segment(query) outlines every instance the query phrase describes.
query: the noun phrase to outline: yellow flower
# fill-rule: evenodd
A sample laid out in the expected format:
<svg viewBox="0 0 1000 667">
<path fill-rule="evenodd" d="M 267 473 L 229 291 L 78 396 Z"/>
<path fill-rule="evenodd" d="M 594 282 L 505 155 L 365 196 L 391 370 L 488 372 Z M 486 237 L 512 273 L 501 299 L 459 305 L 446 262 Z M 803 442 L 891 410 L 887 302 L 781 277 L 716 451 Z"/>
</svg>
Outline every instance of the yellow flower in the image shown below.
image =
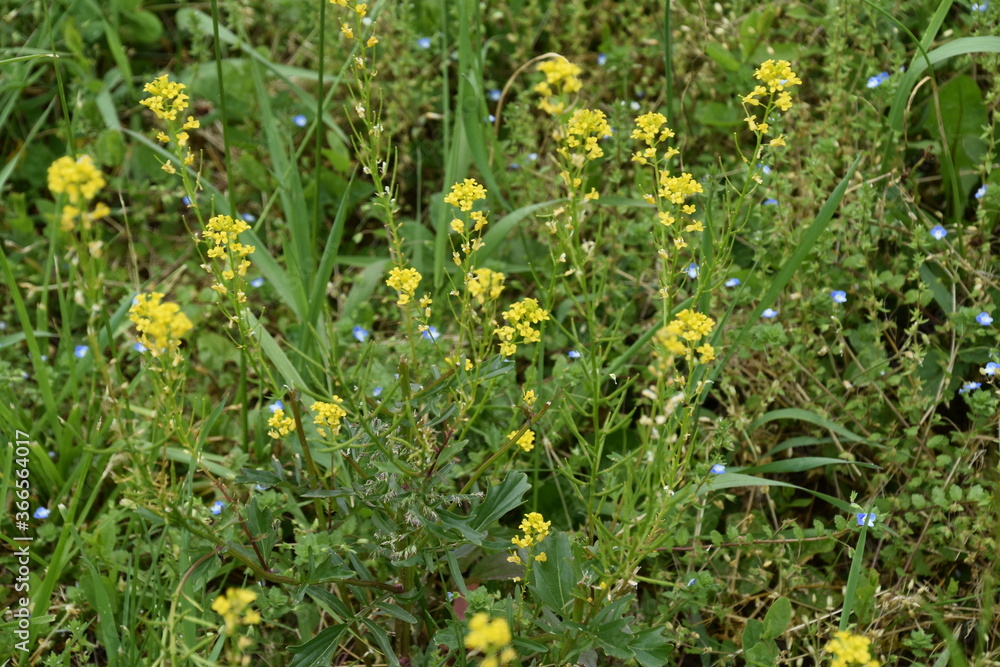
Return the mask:
<svg viewBox="0 0 1000 667">
<path fill-rule="evenodd" d="M 545 552 L 541 552 L 534 557 L 534 560 L 538 562 L 547 562 L 547 556 Z"/>
<path fill-rule="evenodd" d="M 162 302 L 163 293 L 153 292 L 153 293 L 137 295 L 130 309 L 130 320 L 135 326 L 140 335 L 138 339 L 150 352 L 155 358 L 168 351 L 176 352 L 183 337 L 193 328 L 193 324 L 176 303 L 170 302 Z"/>
<path fill-rule="evenodd" d="M 770 93 L 781 91 L 787 86 L 792 86 L 801 85 L 802 82 L 791 69 L 789 61 L 781 60 L 776 61 L 772 59 L 764 62 L 754 73 L 755 78 L 762 81 L 768 88 Z"/>
<path fill-rule="evenodd" d="M 524 392 L 522 399 L 529 407 L 534 405 L 537 399 L 537 397 L 534 391 L 530 389 Z"/>
<path fill-rule="evenodd" d="M 354 34 L 352 28 L 345 23 L 342 23 L 341 27 L 341 31 L 347 39 L 354 39 Z"/>
<path fill-rule="evenodd" d="M 841 631 L 834 634 L 834 638 L 826 645 L 825 650 L 833 654 L 833 659 L 830 667 L 848 667 L 855 665 L 862 667 L 879 667 L 881 663 L 870 655 L 870 640 L 860 635 L 855 635 L 849 632 Z"/>
<path fill-rule="evenodd" d="M 273 439 L 278 439 L 279 437 L 287 435 L 292 431 L 296 430 L 296 425 L 294 419 L 290 417 L 286 417 L 283 409 L 277 408 L 273 413 L 268 422 L 272 430 L 268 431 L 268 435 Z"/>
<path fill-rule="evenodd" d="M 666 327 L 667 332 L 693 342 L 695 342 L 710 333 L 715 324 L 715 321 L 703 314 L 687 309 L 678 313 L 674 320 Z"/>
<path fill-rule="evenodd" d="M 187 87 L 182 83 L 170 82 L 166 74 L 145 85 L 143 90 L 153 96 L 140 101 L 140 103 L 148 108 L 161 120 L 176 120 L 177 114 L 188 107 L 187 101 L 189 97 L 181 91 Z"/>
<path fill-rule="evenodd" d="M 325 427 L 329 427 L 333 435 L 338 435 L 341 428 L 341 419 L 347 416 L 347 412 L 341 407 L 343 400 L 338 396 L 334 395 L 330 403 L 316 401 L 309 409 L 317 413 L 313 422 L 318 427 L 317 430 L 322 437 L 326 437 L 327 433 Z"/>
<path fill-rule="evenodd" d="M 515 442 L 524 452 L 530 452 L 534 447 L 535 433 L 529 429 Z M 509 440 L 516 435 L 517 431 L 512 431 L 506 436 L 506 440 Z"/>
<path fill-rule="evenodd" d="M 566 147 L 559 150 L 567 158 L 570 151 L 566 149 L 573 149 L 582 146 L 585 158 L 591 160 L 604 156 L 603 150 L 598 144 L 599 140 L 612 132 L 604 113 L 599 110 L 580 109 L 575 111 L 566 126 L 564 134 Z"/>
<path fill-rule="evenodd" d="M 63 156 L 52 163 L 48 169 L 48 187 L 54 194 L 66 194 L 70 203 L 76 205 L 90 201 L 97 195 L 98 191 L 106 185 L 103 175 L 96 167 L 91 156 L 84 154 L 75 159 L 68 156 Z"/>
<path fill-rule="evenodd" d="M 255 600 L 257 595 L 253 590 L 231 587 L 226 591 L 225 595 L 219 595 L 212 604 L 211 608 L 222 616 L 226 624 L 227 633 L 232 634 L 240 624 L 249 625 L 260 623 L 262 619 L 259 613 L 252 609 L 247 609 Z"/>
<path fill-rule="evenodd" d="M 473 271 L 471 275 L 466 282 L 466 287 L 472 297 L 482 306 L 488 298 L 491 301 L 497 299 L 504 289 L 505 274 L 493 271 L 487 268 L 481 268 Z"/>
<path fill-rule="evenodd" d="M 421 274 L 412 268 L 407 268 L 393 267 L 390 271 L 389 277 L 386 281 L 386 285 L 396 291 L 398 296 L 397 305 L 402 306 L 408 303 L 413 298 L 414 293 L 422 278 Z"/>
<path fill-rule="evenodd" d="M 547 114 L 555 116 L 561 114 L 565 111 L 566 105 L 558 96 L 572 94 L 582 89 L 582 82 L 577 76 L 582 72 L 581 68 L 560 55 L 557 59 L 544 61 L 538 65 L 537 70 L 545 74 L 545 81 L 539 83 L 534 86 L 534 91 L 540 94 L 542 97 L 537 106 Z"/>
<path fill-rule="evenodd" d="M 444 199 L 445 202 L 463 211 L 471 211 L 474 202 L 486 198 L 486 192 L 485 188 L 473 179 L 465 179 L 461 184 L 457 183 L 453 185 L 451 191 Z"/>
<path fill-rule="evenodd" d="M 690 173 L 683 173 L 677 177 L 669 176 L 668 172 L 662 172 L 660 178 L 660 183 L 661 187 L 658 193 L 660 197 L 669 201 L 674 204 L 684 204 L 686 197 L 704 192 L 701 184 L 695 181 Z"/>
<path fill-rule="evenodd" d="M 366 47 L 370 48 L 374 46 L 378 43 L 379 40 L 373 35 L 369 37 L 369 38 L 366 42 Z"/>
<path fill-rule="evenodd" d="M 501 618 L 490 620 L 488 615 L 484 613 L 477 613 L 469 621 L 469 631 L 465 638 L 465 648 L 472 650 L 478 650 L 491 657 L 512 641 L 512 636 L 507 621 Z M 509 662 L 514 657 L 505 651 L 508 656 L 505 662 Z"/>
<path fill-rule="evenodd" d="M 161 166 L 162 170 L 170 174 L 176 174 L 176 168 L 171 164 L 173 163 L 169 160 Z"/>
<path fill-rule="evenodd" d="M 778 137 L 769 141 L 769 145 L 772 147 L 786 146 L 784 135 Z"/>
</svg>

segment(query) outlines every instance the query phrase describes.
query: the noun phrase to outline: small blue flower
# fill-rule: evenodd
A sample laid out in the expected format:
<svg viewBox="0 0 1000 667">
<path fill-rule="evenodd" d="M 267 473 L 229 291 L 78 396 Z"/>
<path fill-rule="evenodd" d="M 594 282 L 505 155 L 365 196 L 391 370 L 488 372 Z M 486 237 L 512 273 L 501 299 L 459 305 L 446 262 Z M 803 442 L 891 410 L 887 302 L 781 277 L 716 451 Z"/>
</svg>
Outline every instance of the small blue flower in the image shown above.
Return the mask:
<svg viewBox="0 0 1000 667">
<path fill-rule="evenodd" d="M 979 187 L 973 196 L 977 199 L 981 199 L 986 193 L 987 189 L 987 185 L 984 184 Z"/>
<path fill-rule="evenodd" d="M 305 115 L 301 114 L 294 116 L 292 120 L 294 124 L 300 127 L 305 127 L 308 121 Z"/>
<path fill-rule="evenodd" d="M 983 311 L 978 314 L 975 319 L 977 323 L 983 326 L 990 326 L 993 322 L 993 318 L 987 312 Z"/>
<path fill-rule="evenodd" d="M 725 286 L 730 288 L 735 287 L 741 284 L 740 278 L 733 277 L 726 280 L 724 284 Z"/>
<path fill-rule="evenodd" d="M 769 175 L 772 171 L 770 166 L 761 164 L 759 162 L 758 167 L 760 167 L 762 171 L 765 175 Z"/>
<path fill-rule="evenodd" d="M 711 467 L 710 472 L 713 474 L 720 475 L 726 472 L 726 466 L 722 464 L 716 464 Z"/>
<path fill-rule="evenodd" d="M 695 263 L 691 262 L 686 270 L 686 273 L 690 279 L 694 279 L 698 277 L 700 270 L 699 266 Z"/>
<path fill-rule="evenodd" d="M 40 357 L 41 361 L 46 362 L 48 359 L 47 355 L 43 354 Z"/>
<path fill-rule="evenodd" d="M 51 450 L 48 453 L 49 458 L 54 460 L 57 458 L 57 454 L 55 451 Z"/>
<path fill-rule="evenodd" d="M 377 386 L 372 390 L 372 394 L 375 398 L 376 397 L 380 396 L 383 390 L 382 386 Z"/>
<path fill-rule="evenodd" d="M 867 82 L 867 87 L 871 89 L 879 86 L 887 80 L 888 80 L 889 76 L 888 72 L 884 71 L 876 75 L 869 78 Z"/>
<path fill-rule="evenodd" d="M 578 359 L 582 356 L 580 352 L 575 350 L 570 350 L 567 354 L 568 358 L 573 359 Z"/>
<path fill-rule="evenodd" d="M 945 238 L 949 232 L 941 225 L 937 225 L 929 231 L 932 237 L 937 240 L 941 240 Z"/>
<path fill-rule="evenodd" d="M 79 359 L 83 359 L 87 355 L 89 348 L 85 345 L 77 345 L 74 350 L 74 356 Z"/>
<path fill-rule="evenodd" d="M 267 490 L 271 487 L 264 485 L 260 484 L 256 484 L 254 488 L 258 491 L 262 492 Z"/>
<path fill-rule="evenodd" d="M 257 220 L 256 216 L 251 213 L 244 213 L 240 216 L 244 221 L 248 223 L 252 223 Z"/>
<path fill-rule="evenodd" d="M 148 348 L 140 342 L 138 342 L 133 345 L 133 349 L 140 354 L 148 351 Z"/>
<path fill-rule="evenodd" d="M 530 161 L 534 161 L 538 159 L 538 154 L 533 152 L 527 155 L 527 156 Z"/>
<path fill-rule="evenodd" d="M 429 340 L 434 341 L 438 340 L 440 333 L 435 327 L 431 326 L 428 329 L 422 332 L 422 337 Z"/>
<path fill-rule="evenodd" d="M 224 502 L 218 499 L 210 508 L 211 513 L 216 516 L 220 515 L 226 506 Z"/>
<path fill-rule="evenodd" d="M 773 198 L 767 198 L 763 203 L 764 206 L 777 206 L 779 201 Z"/>
<path fill-rule="evenodd" d="M 770 319 L 774 318 L 778 315 L 778 311 L 771 308 L 766 308 L 763 312 L 761 316 L 764 318 Z"/>
<path fill-rule="evenodd" d="M 187 196 L 183 196 L 182 199 L 182 203 L 187 206 L 190 206 L 191 202 L 190 198 Z"/>
<path fill-rule="evenodd" d="M 483 120 L 488 123 L 492 124 L 495 123 L 496 119 L 495 115 L 491 114 L 490 114 Z"/>
<path fill-rule="evenodd" d="M 520 168 L 519 164 L 517 163 L 511 163 L 508 167 L 509 170 L 519 170 Z"/>
<path fill-rule="evenodd" d="M 971 6 L 971 11 L 984 12 L 988 9 L 988 2 L 979 3 L 973 2 Z"/>
<path fill-rule="evenodd" d="M 352 331 L 353 336 L 358 342 L 363 343 L 369 338 L 370 332 L 359 325 L 356 325 Z"/>
<path fill-rule="evenodd" d="M 687 582 L 687 586 L 690 587 L 696 584 L 697 583 L 697 579 L 696 578 L 692 578 Z"/>
<path fill-rule="evenodd" d="M 968 382 L 963 385 L 958 392 L 960 394 L 964 394 L 979 389 L 982 385 L 978 382 Z"/>
<path fill-rule="evenodd" d="M 423 37 L 417 40 L 417 44 L 420 48 L 425 49 L 429 49 L 431 46 L 431 39 L 428 37 Z"/>
<path fill-rule="evenodd" d="M 857 513 L 857 524 L 860 526 L 864 526 L 873 527 L 875 524 L 877 516 L 875 513 Z"/>
<path fill-rule="evenodd" d="M 606 54 L 602 53 L 598 55 L 597 60 L 597 64 L 602 67 L 606 65 L 607 59 L 607 58 Z"/>
<path fill-rule="evenodd" d="M 276 401 L 268 406 L 269 410 L 273 413 L 279 410 L 284 410 L 284 405 L 280 400 L 276 400 Z"/>
<path fill-rule="evenodd" d="M 984 367 L 980 369 L 981 373 L 986 375 L 995 376 L 1000 372 L 1000 365 L 995 362 L 988 362 Z"/>
<path fill-rule="evenodd" d="M 42 507 L 38 507 L 33 514 L 33 518 L 42 520 L 46 519 L 50 516 L 51 512 L 48 508 Z"/>
<path fill-rule="evenodd" d="M 503 92 L 499 89 L 492 89 L 488 91 L 488 99 L 491 101 L 496 102 L 500 100 Z"/>
<path fill-rule="evenodd" d="M 833 301 L 840 304 L 846 303 L 847 299 L 847 295 L 845 291 L 841 290 L 835 290 L 830 292 L 830 295 Z"/>
<path fill-rule="evenodd" d="M 7 329 L 7 325 L 5 321 L 0 321 L 0 331 L 4 331 Z"/>
<path fill-rule="evenodd" d="M 257 277 L 250 281 L 249 283 L 252 287 L 256 288 L 260 288 L 265 284 L 265 280 L 261 277 Z"/>
</svg>

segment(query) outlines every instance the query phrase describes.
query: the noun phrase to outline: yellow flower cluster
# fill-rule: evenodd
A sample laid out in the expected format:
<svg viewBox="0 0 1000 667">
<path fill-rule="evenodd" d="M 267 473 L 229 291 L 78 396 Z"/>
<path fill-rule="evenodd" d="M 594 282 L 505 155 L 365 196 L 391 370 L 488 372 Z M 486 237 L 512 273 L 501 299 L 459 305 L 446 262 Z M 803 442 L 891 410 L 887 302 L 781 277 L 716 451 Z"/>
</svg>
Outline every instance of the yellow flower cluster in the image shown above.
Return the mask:
<svg viewBox="0 0 1000 667">
<path fill-rule="evenodd" d="M 558 58 L 540 63 L 536 69 L 545 74 L 545 81 L 539 83 L 534 86 L 534 91 L 540 94 L 542 98 L 538 104 L 538 108 L 552 116 L 562 114 L 566 109 L 565 101 L 559 98 L 579 91 L 582 87 L 582 83 L 578 77 L 582 72 L 581 68 L 560 55 Z"/>
<path fill-rule="evenodd" d="M 519 527 L 519 529 L 523 532 L 523 536 L 515 536 L 511 541 L 515 546 L 523 548 L 529 548 L 542 542 L 549 532 L 551 522 L 544 521 L 543 517 L 540 513 L 532 512 L 525 515 Z"/>
<path fill-rule="evenodd" d="M 260 615 L 256 610 L 248 609 L 249 605 L 255 601 L 257 594 L 252 590 L 230 587 L 224 595 L 217 596 L 211 608 L 222 616 L 226 624 L 227 633 L 232 635 L 239 625 L 251 625 L 260 623 L 262 619 Z"/>
<path fill-rule="evenodd" d="M 488 298 L 491 301 L 497 300 L 504 289 L 505 274 L 493 271 L 487 268 L 475 269 L 466 279 L 466 287 L 470 295 L 482 306 Z"/>
<path fill-rule="evenodd" d="M 715 321 L 705 315 L 691 310 L 685 309 L 678 313 L 675 319 L 657 333 L 657 339 L 660 344 L 673 354 L 684 355 L 690 360 L 695 352 L 699 353 L 699 363 L 708 363 L 715 359 L 715 349 L 708 343 L 695 347 L 697 343 L 710 334 L 715 325 Z"/>
<path fill-rule="evenodd" d="M 52 163 L 48 169 L 48 185 L 51 192 L 66 195 L 70 203 L 62 208 L 61 227 L 63 231 L 72 231 L 80 219 L 85 229 L 90 229 L 94 221 L 110 214 L 110 210 L 104 203 L 97 203 L 92 211 L 87 211 L 86 206 L 106 184 L 103 174 L 97 169 L 91 156 L 84 154 L 75 159 L 68 156 L 63 156 Z"/>
<path fill-rule="evenodd" d="M 335 395 L 330 403 L 316 401 L 309 409 L 317 413 L 313 422 L 318 427 L 317 430 L 322 437 L 327 437 L 326 427 L 330 428 L 332 436 L 338 435 L 341 429 L 341 424 L 340 420 L 347 416 L 347 412 L 342 407 L 343 399 Z"/>
<path fill-rule="evenodd" d="M 267 424 L 272 428 L 268 432 L 269 437 L 276 439 L 289 434 L 291 432 L 296 430 L 296 425 L 293 417 L 286 417 L 283 409 L 277 407 L 269 419 Z"/>
<path fill-rule="evenodd" d="M 673 204 L 684 204 L 687 197 L 704 192 L 702 186 L 690 174 L 685 172 L 676 177 L 670 176 L 668 171 L 662 171 L 659 181 L 661 187 L 658 193 L 661 198 L 666 200 Z M 695 209 L 692 204 L 682 209 L 684 213 L 691 214 Z"/>
<path fill-rule="evenodd" d="M 135 326 L 140 335 L 138 339 L 150 352 L 155 358 L 167 352 L 176 353 L 182 337 L 193 328 L 193 324 L 176 303 L 170 302 L 162 302 L 163 294 L 156 292 L 137 295 L 129 311 L 131 321 Z M 179 355 L 173 363 L 179 363 Z"/>
<path fill-rule="evenodd" d="M 386 281 L 386 285 L 396 291 L 398 296 L 397 305 L 403 306 L 410 302 L 413 297 L 422 277 L 420 273 L 412 268 L 406 268 L 394 267 L 390 270 L 389 277 Z"/>
<path fill-rule="evenodd" d="M 242 244 L 237 240 L 240 233 L 247 231 L 251 227 L 244 221 L 225 215 L 211 217 L 202 236 L 211 242 L 211 246 L 207 253 L 208 257 L 215 259 L 225 259 L 225 267 L 221 272 L 221 276 L 224 281 L 233 281 L 237 275 L 244 278 L 251 263 L 245 258 L 256 250 L 254 246 Z M 212 285 L 212 289 L 221 294 L 228 293 L 228 287 L 220 281 Z M 246 301 L 245 295 L 238 282 L 236 288 L 238 301 L 242 303 Z M 211 272 L 210 266 L 207 270 Z"/>
<path fill-rule="evenodd" d="M 564 146 L 559 149 L 560 154 L 568 158 L 577 151 L 571 150 L 582 146 L 583 152 L 579 160 L 584 157 L 590 161 L 605 155 L 598 143 L 601 138 L 613 132 L 603 112 L 599 110 L 581 109 L 575 111 L 567 124 L 564 134 Z"/>
<path fill-rule="evenodd" d="M 644 166 L 657 158 L 657 145 L 675 136 L 673 130 L 666 126 L 667 120 L 661 113 L 651 112 L 640 116 L 635 121 L 636 127 L 631 134 L 631 138 L 639 140 L 646 144 L 646 148 L 636 152 L 632 156 L 631 160 Z M 680 152 L 675 148 L 669 147 L 664 154 L 663 159 L 668 160 Z"/>
<path fill-rule="evenodd" d="M 519 334 L 522 338 L 524 343 L 531 343 L 540 341 L 540 332 L 531 325 L 549 320 L 549 312 L 541 308 L 536 300 L 532 298 L 527 298 L 515 303 L 501 315 L 511 324 L 498 328 L 495 333 L 500 340 L 500 353 L 505 356 L 511 356 L 516 352 L 515 335 Z"/>
<path fill-rule="evenodd" d="M 187 88 L 184 84 L 169 81 L 168 75 L 164 74 L 144 86 L 143 90 L 152 96 L 139 102 L 150 109 L 159 119 L 172 121 L 176 120 L 177 114 L 189 107 L 187 101 L 189 97 L 181 91 Z"/>
<path fill-rule="evenodd" d="M 515 442 L 524 452 L 530 452 L 534 447 L 535 433 L 529 429 Z M 515 436 L 517 432 L 517 430 L 507 433 L 506 440 L 509 440 Z"/>
<path fill-rule="evenodd" d="M 745 121 L 751 131 L 762 135 L 768 133 L 770 129 L 768 122 L 757 122 L 756 114 L 749 111 L 748 106 L 765 106 L 764 118 L 767 118 L 771 110 L 776 107 L 783 112 L 788 111 L 792 106 L 791 94 L 784 88 L 803 84 L 792 70 L 789 62 L 784 60 L 766 60 L 754 73 L 755 78 L 763 82 L 765 86 L 757 85 L 747 96 L 741 96 L 741 101 L 747 114 Z M 769 145 L 773 147 L 786 145 L 783 135 L 769 141 Z M 768 101 L 761 100 L 765 96 L 770 96 Z"/>
<path fill-rule="evenodd" d="M 484 246 L 482 239 L 482 231 L 488 223 L 486 215 L 483 211 L 471 211 L 475 202 L 486 198 L 487 191 L 474 179 L 465 179 L 462 183 L 454 184 L 449 194 L 444 198 L 445 202 L 463 212 L 470 212 L 468 218 L 472 225 L 470 230 L 465 221 L 457 217 L 451 221 L 450 226 L 453 231 L 463 237 L 460 248 L 467 257 Z M 453 259 L 456 265 L 461 265 L 462 259 L 458 252 L 453 252 Z M 472 238 L 474 232 L 476 237 Z"/>
<path fill-rule="evenodd" d="M 465 645 L 467 649 L 481 651 L 485 656 L 479 667 L 498 667 L 510 663 L 517 655 L 514 649 L 508 645 L 513 640 L 507 621 L 501 618 L 490 620 L 488 615 L 484 613 L 476 613 L 469 621 L 469 631 L 465 639 Z"/>
<path fill-rule="evenodd" d="M 870 649 L 870 639 L 844 631 L 839 631 L 831 641 L 826 645 L 825 650 L 834 655 L 829 667 L 849 667 L 853 666 L 866 667 L 879 667 L 880 662 L 871 656 Z"/>
</svg>

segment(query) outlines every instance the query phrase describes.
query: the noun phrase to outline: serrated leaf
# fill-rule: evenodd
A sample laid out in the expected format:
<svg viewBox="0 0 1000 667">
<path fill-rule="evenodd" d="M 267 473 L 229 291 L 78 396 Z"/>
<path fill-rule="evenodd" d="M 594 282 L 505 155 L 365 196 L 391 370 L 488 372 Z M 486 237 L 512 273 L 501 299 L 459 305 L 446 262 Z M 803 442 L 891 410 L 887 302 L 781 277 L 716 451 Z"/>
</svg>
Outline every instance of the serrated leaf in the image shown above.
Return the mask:
<svg viewBox="0 0 1000 667">
<path fill-rule="evenodd" d="M 580 562 L 574 557 L 568 536 L 562 532 L 556 532 L 544 540 L 541 546 L 535 548 L 535 553 L 542 549 L 546 554 L 546 560 L 542 562 L 535 562 L 531 571 L 531 579 L 529 587 L 534 597 L 540 602 L 558 613 L 573 600 L 573 591 L 582 574 Z"/>
</svg>

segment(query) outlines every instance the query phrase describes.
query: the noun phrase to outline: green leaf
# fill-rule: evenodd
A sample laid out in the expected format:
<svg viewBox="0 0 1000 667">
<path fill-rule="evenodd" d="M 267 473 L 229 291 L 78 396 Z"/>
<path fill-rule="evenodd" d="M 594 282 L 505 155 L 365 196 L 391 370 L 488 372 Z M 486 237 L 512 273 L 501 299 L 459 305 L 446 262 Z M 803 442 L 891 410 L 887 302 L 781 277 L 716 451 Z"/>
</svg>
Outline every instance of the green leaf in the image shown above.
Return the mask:
<svg viewBox="0 0 1000 667">
<path fill-rule="evenodd" d="M 286 383 L 292 388 L 301 391 L 306 391 L 308 388 L 306 383 L 292 364 L 281 348 L 268 331 L 259 322 L 255 316 L 248 310 L 247 315 L 251 329 L 256 333 L 260 341 L 261 347 L 266 357 L 270 360 Z"/>
<path fill-rule="evenodd" d="M 778 461 L 739 470 L 743 474 L 756 473 L 785 473 L 800 472 L 830 465 L 853 465 L 873 469 L 880 469 L 877 465 L 865 462 L 854 462 L 841 459 L 826 457 L 801 457 L 797 458 Z"/>
<path fill-rule="evenodd" d="M 763 635 L 763 631 L 764 625 L 760 620 L 751 618 L 747 622 L 742 633 L 741 640 L 744 651 L 759 643 Z"/>
<path fill-rule="evenodd" d="M 580 562 L 574 557 L 569 537 L 564 532 L 558 532 L 546 538 L 533 552 L 545 551 L 547 560 L 533 563 L 529 587 L 534 597 L 540 602 L 558 613 L 573 600 L 573 591 L 582 574 Z"/>
<path fill-rule="evenodd" d="M 510 472 L 501 484 L 490 488 L 485 499 L 482 504 L 475 508 L 470 516 L 469 524 L 474 530 L 483 531 L 485 527 L 496 521 L 508 512 L 522 504 L 524 495 L 531 487 L 527 480 L 527 476 L 521 472 Z"/>
<path fill-rule="evenodd" d="M 273 525 L 273 516 L 269 508 L 261 508 L 258 504 L 258 499 L 255 495 L 247 507 L 247 521 L 252 537 L 261 553 L 265 558 L 269 555 L 278 539 L 278 535 Z"/>
<path fill-rule="evenodd" d="M 752 431 L 766 423 L 777 420 L 790 419 L 808 422 L 822 427 L 848 440 L 856 442 L 868 442 L 866 438 L 856 434 L 843 427 L 808 410 L 797 408 L 788 408 L 769 412 L 761 416 L 750 425 L 749 430 Z"/>
<path fill-rule="evenodd" d="M 763 637 L 769 639 L 776 639 L 782 635 L 786 630 L 791 619 L 792 609 L 790 601 L 786 597 L 781 597 L 771 605 L 766 614 L 763 623 Z"/>
<path fill-rule="evenodd" d="M 346 624 L 338 624 L 326 628 L 303 644 L 287 647 L 289 652 L 293 654 L 293 659 L 289 662 L 290 667 L 325 667 L 330 664 L 334 654 L 340 646 L 340 639 L 348 627 Z"/>
<path fill-rule="evenodd" d="M 735 72 L 740 70 L 742 66 L 740 62 L 724 47 L 719 43 L 712 41 L 708 41 L 705 45 L 705 51 L 706 55 L 716 62 L 719 66 L 728 71 Z"/>
<path fill-rule="evenodd" d="M 669 663 L 669 658 L 672 652 L 673 647 L 662 635 L 663 627 L 654 627 L 637 632 L 632 636 L 629 646 L 636 660 L 644 667 L 660 667 Z"/>
<path fill-rule="evenodd" d="M 378 645 L 386 659 L 389 667 L 400 667 L 399 661 L 393 650 L 392 645 L 385 630 L 370 619 L 364 618 L 362 622 L 372 634 L 375 641 Z"/>
<path fill-rule="evenodd" d="M 772 667 L 777 664 L 778 648 L 773 640 L 765 640 L 754 645 L 744 651 L 747 667 Z"/>
</svg>

